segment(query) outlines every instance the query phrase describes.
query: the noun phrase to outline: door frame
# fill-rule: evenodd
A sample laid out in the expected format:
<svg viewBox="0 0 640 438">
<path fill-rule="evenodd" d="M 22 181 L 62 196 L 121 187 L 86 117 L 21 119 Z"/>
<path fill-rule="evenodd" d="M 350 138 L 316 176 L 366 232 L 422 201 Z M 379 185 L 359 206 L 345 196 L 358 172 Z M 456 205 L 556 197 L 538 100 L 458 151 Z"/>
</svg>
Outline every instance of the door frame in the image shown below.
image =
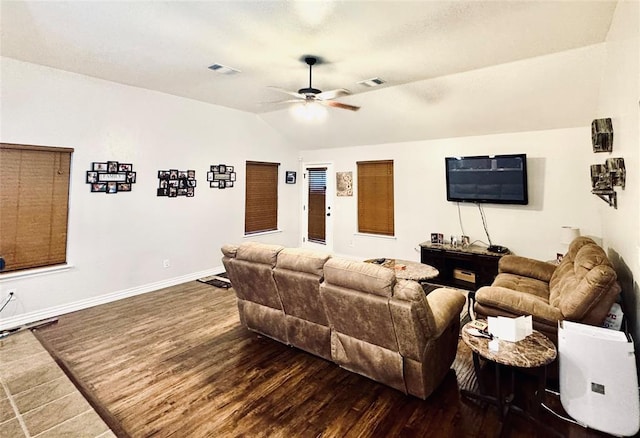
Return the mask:
<svg viewBox="0 0 640 438">
<path fill-rule="evenodd" d="M 303 184 L 301 184 L 302 196 L 301 227 L 300 225 L 301 234 L 300 239 L 301 247 L 326 252 L 333 252 L 333 220 L 335 212 L 333 207 L 334 203 L 335 189 L 335 175 L 333 171 L 333 162 L 309 162 L 302 164 Z M 309 202 L 308 195 L 309 191 L 308 186 L 308 168 L 317 168 L 319 167 L 326 167 L 327 176 L 326 180 L 325 207 L 325 215 L 330 212 L 330 216 L 326 216 L 325 221 L 325 245 L 307 241 L 308 231 L 308 206 Z"/>
</svg>

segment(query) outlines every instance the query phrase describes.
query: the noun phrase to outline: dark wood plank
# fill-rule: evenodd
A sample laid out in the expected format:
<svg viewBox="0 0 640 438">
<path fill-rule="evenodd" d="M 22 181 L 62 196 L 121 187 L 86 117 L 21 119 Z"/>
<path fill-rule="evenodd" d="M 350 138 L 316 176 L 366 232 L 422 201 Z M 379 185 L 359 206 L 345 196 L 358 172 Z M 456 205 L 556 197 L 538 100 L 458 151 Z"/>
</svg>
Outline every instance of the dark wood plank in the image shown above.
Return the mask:
<svg viewBox="0 0 640 438">
<path fill-rule="evenodd" d="M 183 437 L 228 436 L 273 437 L 424 437 L 493 437 L 502 427 L 495 409 L 460 397 L 460 388 L 478 390 L 469 349 L 460 341 L 454 365 L 442 384 L 428 400 L 423 401 L 339 368 L 330 362 L 248 331 L 240 325 L 233 290 L 216 288 L 198 281 L 177 286 L 61 316 L 58 323 L 37 330 L 36 334 L 83 391 L 116 433 L 123 437 Z M 563 422 L 545 413 L 544 421 L 566 435 L 574 437 L 596 437 L 605 435 Z M 508 421 L 506 430 L 509 436 L 538 437 L 534 426 L 518 418 Z M 518 374 L 519 403 L 526 404 L 534 392 L 533 378 Z M 491 367 L 485 367 L 483 374 L 490 388 Z"/>
</svg>

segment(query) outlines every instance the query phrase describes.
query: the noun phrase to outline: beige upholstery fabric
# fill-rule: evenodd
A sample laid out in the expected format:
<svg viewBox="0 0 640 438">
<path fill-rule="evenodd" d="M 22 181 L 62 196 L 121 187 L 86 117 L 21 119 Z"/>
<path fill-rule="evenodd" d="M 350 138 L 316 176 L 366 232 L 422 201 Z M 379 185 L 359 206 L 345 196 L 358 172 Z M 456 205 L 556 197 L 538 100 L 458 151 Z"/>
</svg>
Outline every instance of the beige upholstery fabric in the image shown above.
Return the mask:
<svg viewBox="0 0 640 438">
<path fill-rule="evenodd" d="M 557 322 L 563 320 L 567 320 L 596 325 L 601 324 L 621 290 L 617 280 L 616 273 L 602 248 L 591 239 L 586 237 L 578 237 L 571 244 L 561 263 L 557 266 L 540 261 L 509 255 L 502 257 L 499 263 L 500 272 L 491 286 L 483 287 L 477 291 L 474 309 L 478 317 L 532 315 L 534 328 L 548 335 L 552 340 L 557 341 Z"/>
<path fill-rule="evenodd" d="M 394 388 L 421 398 L 426 398 L 435 390 L 451 367 L 457 351 L 459 316 L 466 299 L 459 291 L 443 288 L 435 290 L 426 297 L 419 283 L 407 280 L 396 281 L 395 271 L 378 265 L 330 257 L 326 254 L 306 250 L 251 243 L 238 246 L 226 245 L 222 248 L 224 263 L 237 296 L 241 322 L 250 329 L 332 361 L 346 369 L 363 375 Z"/>
</svg>

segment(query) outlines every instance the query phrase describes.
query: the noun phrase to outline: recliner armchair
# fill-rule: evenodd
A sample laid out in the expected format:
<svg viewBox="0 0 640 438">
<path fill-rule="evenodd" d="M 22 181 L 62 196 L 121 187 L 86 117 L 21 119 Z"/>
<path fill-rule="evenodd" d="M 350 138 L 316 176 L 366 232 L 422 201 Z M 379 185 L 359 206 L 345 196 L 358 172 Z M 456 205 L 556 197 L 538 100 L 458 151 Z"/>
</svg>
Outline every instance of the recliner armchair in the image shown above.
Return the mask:
<svg viewBox="0 0 640 438">
<path fill-rule="evenodd" d="M 522 315 L 532 315 L 533 328 L 545 334 L 556 344 L 558 321 L 565 320 L 594 325 L 601 325 L 621 290 L 616 273 L 602 248 L 591 239 L 586 237 L 577 237 L 570 245 L 567 253 L 558 266 L 549 263 L 514 255 L 503 256 L 499 262 L 499 272 L 491 286 L 482 287 L 475 294 L 474 310 L 477 317 L 498 316 L 516 317 Z"/>
</svg>

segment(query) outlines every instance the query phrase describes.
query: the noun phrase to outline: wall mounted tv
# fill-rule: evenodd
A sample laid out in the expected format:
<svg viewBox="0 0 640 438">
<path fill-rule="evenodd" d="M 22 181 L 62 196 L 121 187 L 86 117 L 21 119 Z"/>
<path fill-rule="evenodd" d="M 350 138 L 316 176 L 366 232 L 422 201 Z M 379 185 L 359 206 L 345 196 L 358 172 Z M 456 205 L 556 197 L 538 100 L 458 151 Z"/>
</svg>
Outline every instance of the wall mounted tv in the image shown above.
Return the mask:
<svg viewBox="0 0 640 438">
<path fill-rule="evenodd" d="M 506 204 L 517 204 L 524 205 L 528 204 L 527 173 L 527 167 L 526 154 L 511 154 L 509 155 L 453 157 L 445 157 L 446 171 L 446 178 L 447 200 L 457 202 L 489 203 Z"/>
</svg>

